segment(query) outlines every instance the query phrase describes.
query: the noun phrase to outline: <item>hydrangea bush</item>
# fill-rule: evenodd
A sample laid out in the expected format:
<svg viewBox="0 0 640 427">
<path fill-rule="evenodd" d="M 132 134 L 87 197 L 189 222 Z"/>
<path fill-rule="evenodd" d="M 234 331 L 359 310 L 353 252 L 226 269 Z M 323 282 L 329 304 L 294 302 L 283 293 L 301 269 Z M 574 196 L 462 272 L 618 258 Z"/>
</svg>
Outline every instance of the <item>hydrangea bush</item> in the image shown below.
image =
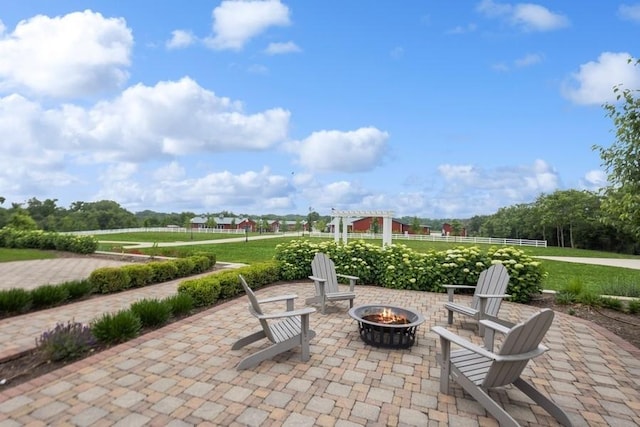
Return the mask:
<svg viewBox="0 0 640 427">
<path fill-rule="evenodd" d="M 504 264 L 511 277 L 507 292 L 512 295 L 511 301 L 528 302 L 533 294 L 541 292 L 541 283 L 545 275 L 540 263 L 520 250 L 512 247 L 490 247 L 486 252 L 475 246 L 469 247 L 461 246 L 442 251 L 417 252 L 401 244 L 393 244 L 382 247 L 358 239 L 345 244 L 329 241 L 315 243 L 308 240 L 294 240 L 288 243 L 277 245 L 275 259 L 280 262 L 282 280 L 302 280 L 311 274 L 310 264 L 316 252 L 325 252 L 335 263 L 337 273 L 359 276 L 361 284 L 367 284 L 396 289 L 406 289 L 437 292 L 444 291 L 442 285 L 449 284 L 475 285 L 481 272 L 493 264 L 498 263 Z"/>
</svg>

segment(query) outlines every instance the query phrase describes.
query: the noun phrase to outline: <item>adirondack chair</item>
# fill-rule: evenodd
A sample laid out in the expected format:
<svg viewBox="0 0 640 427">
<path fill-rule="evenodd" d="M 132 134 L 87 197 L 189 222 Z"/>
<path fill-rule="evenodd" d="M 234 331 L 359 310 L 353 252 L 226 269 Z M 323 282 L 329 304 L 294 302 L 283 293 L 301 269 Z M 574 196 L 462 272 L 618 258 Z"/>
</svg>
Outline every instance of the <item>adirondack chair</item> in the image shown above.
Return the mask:
<svg viewBox="0 0 640 427">
<path fill-rule="evenodd" d="M 448 302 L 445 303 L 445 307 L 448 311 L 448 324 L 452 324 L 453 320 L 453 313 L 456 312 L 473 318 L 478 321 L 484 319 L 491 319 L 496 321 L 503 298 L 509 297 L 510 295 L 505 294 L 509 280 L 509 275 L 505 267 L 501 264 L 494 264 L 487 269 L 481 272 L 476 286 L 454 285 L 444 285 L 448 293 Z M 475 289 L 470 307 L 454 302 L 454 291 L 457 289 Z M 484 335 L 484 329 L 483 325 L 479 323 L 479 329 L 480 335 Z"/>
<path fill-rule="evenodd" d="M 314 331 L 309 329 L 309 315 L 317 310 L 310 307 L 294 310 L 294 300 L 297 295 L 285 295 L 258 300 L 242 275 L 239 275 L 239 279 L 249 299 L 249 312 L 258 319 L 263 329 L 239 340 L 232 346 L 232 350 L 237 350 L 247 345 L 260 340 L 266 338 L 273 344 L 243 359 L 237 366 L 238 370 L 246 369 L 256 365 L 279 354 L 299 346 L 301 347 L 301 360 L 306 361 L 310 359 L 309 342 L 316 335 Z M 265 313 L 260 305 L 275 302 L 286 301 L 286 311 L 275 313 Z"/>
<path fill-rule="evenodd" d="M 549 309 L 543 309 L 525 321 L 510 328 L 489 320 L 480 320 L 487 327 L 506 334 L 499 351 L 495 352 L 474 344 L 442 327 L 435 326 L 430 329 L 440 336 L 441 354 L 438 360 L 441 365 L 440 388 L 441 393 L 449 394 L 450 379 L 454 380 L 468 393 L 472 396 L 492 415 L 498 420 L 501 426 L 518 426 L 519 424 L 488 394 L 487 390 L 512 384 L 518 388 L 555 418 L 562 425 L 571 426 L 571 422 L 564 411 L 521 377 L 521 375 L 529 360 L 542 354 L 548 349 L 540 343 L 552 323 L 554 312 Z M 463 348 L 451 352 L 451 342 Z"/>
<path fill-rule="evenodd" d="M 311 264 L 312 274 L 309 278 L 314 281 L 316 296 L 305 299 L 307 304 L 312 304 L 321 303 L 321 313 L 325 315 L 325 309 L 327 301 L 333 301 L 348 300 L 351 309 L 355 298 L 354 288 L 358 277 L 336 273 L 334 262 L 325 253 L 317 252 L 314 257 Z M 349 291 L 340 291 L 337 277 L 345 278 L 349 280 Z"/>
</svg>

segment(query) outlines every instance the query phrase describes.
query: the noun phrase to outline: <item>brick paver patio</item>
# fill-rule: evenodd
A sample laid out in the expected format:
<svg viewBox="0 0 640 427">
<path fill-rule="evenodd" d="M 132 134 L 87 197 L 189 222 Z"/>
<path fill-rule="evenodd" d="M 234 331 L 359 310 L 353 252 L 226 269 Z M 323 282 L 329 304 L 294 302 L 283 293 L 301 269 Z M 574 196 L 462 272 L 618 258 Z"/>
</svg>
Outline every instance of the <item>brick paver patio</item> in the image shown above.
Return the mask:
<svg viewBox="0 0 640 427">
<path fill-rule="evenodd" d="M 348 316 L 346 302 L 331 305 L 327 315 L 312 314 L 311 326 L 318 334 L 312 342 L 310 362 L 301 363 L 298 350 L 283 354 L 250 370 L 237 372 L 234 368 L 241 359 L 264 344 L 257 343 L 236 351 L 229 350 L 235 340 L 258 327 L 257 321 L 248 313 L 246 297 L 239 298 L 83 360 L 30 382 L 0 391 L 0 427 L 27 425 L 128 426 L 144 425 L 289 426 L 437 426 L 496 426 L 496 421 L 458 386 L 453 386 L 454 395 L 439 394 L 439 367 L 435 359 L 439 344 L 429 326 L 446 324 L 445 295 L 358 286 L 356 305 L 381 302 L 410 308 L 422 313 L 427 321 L 418 329 L 418 341 L 414 347 L 404 350 L 377 349 L 364 344 L 360 339 L 355 321 Z M 575 425 L 613 426 L 640 426 L 640 351 L 591 323 L 558 313 L 543 343 L 551 349 L 530 364 L 525 373 L 537 387 L 565 409 Z M 521 424 L 527 426 L 556 425 L 555 421 L 516 389 L 510 388 L 493 394 Z M 313 283 L 304 281 L 257 290 L 259 298 L 288 293 L 298 293 L 297 307 L 313 292 Z M 536 308 L 505 302 L 500 316 L 516 321 L 528 317 Z M 452 330 L 479 342 L 472 328 L 456 317 Z M 95 300 L 94 311 L 101 312 L 99 300 Z M 8 338 L 4 337 L 0 343 L 4 347 Z M 154 296 L 153 286 L 147 291 Z"/>
</svg>

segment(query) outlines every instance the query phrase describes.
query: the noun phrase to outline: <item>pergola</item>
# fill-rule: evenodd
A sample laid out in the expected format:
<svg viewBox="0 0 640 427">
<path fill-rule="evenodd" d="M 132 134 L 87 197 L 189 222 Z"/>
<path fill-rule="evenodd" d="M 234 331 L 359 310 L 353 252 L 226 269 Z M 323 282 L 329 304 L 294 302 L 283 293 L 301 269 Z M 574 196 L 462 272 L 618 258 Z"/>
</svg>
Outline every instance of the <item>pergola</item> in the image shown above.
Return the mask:
<svg viewBox="0 0 640 427">
<path fill-rule="evenodd" d="M 345 210 L 336 210 L 332 209 L 332 216 L 337 219 L 334 228 L 334 240 L 338 243 L 340 234 L 339 230 L 341 221 L 343 222 L 342 237 L 343 244 L 346 244 L 348 239 L 347 220 L 352 217 L 382 217 L 383 240 L 382 241 L 383 246 L 392 243 L 392 225 L 393 211 Z"/>
</svg>

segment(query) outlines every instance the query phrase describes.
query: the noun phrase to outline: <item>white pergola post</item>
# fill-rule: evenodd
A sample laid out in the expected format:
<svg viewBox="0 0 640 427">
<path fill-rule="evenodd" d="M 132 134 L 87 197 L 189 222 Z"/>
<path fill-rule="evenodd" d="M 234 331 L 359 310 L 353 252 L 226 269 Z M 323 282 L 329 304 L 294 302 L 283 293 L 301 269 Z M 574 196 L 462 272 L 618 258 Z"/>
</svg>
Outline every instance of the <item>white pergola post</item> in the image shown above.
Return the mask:
<svg viewBox="0 0 640 427">
<path fill-rule="evenodd" d="M 392 225 L 393 211 L 362 211 L 358 210 L 354 211 L 345 211 L 331 210 L 335 221 L 334 232 L 334 239 L 337 243 L 339 240 L 339 230 L 340 224 L 342 221 L 343 231 L 342 236 L 343 243 L 346 244 L 348 234 L 347 232 L 348 226 L 347 222 L 350 217 L 382 217 L 383 221 L 382 228 L 383 226 L 383 239 L 382 244 L 384 246 L 392 243 Z"/>
</svg>

